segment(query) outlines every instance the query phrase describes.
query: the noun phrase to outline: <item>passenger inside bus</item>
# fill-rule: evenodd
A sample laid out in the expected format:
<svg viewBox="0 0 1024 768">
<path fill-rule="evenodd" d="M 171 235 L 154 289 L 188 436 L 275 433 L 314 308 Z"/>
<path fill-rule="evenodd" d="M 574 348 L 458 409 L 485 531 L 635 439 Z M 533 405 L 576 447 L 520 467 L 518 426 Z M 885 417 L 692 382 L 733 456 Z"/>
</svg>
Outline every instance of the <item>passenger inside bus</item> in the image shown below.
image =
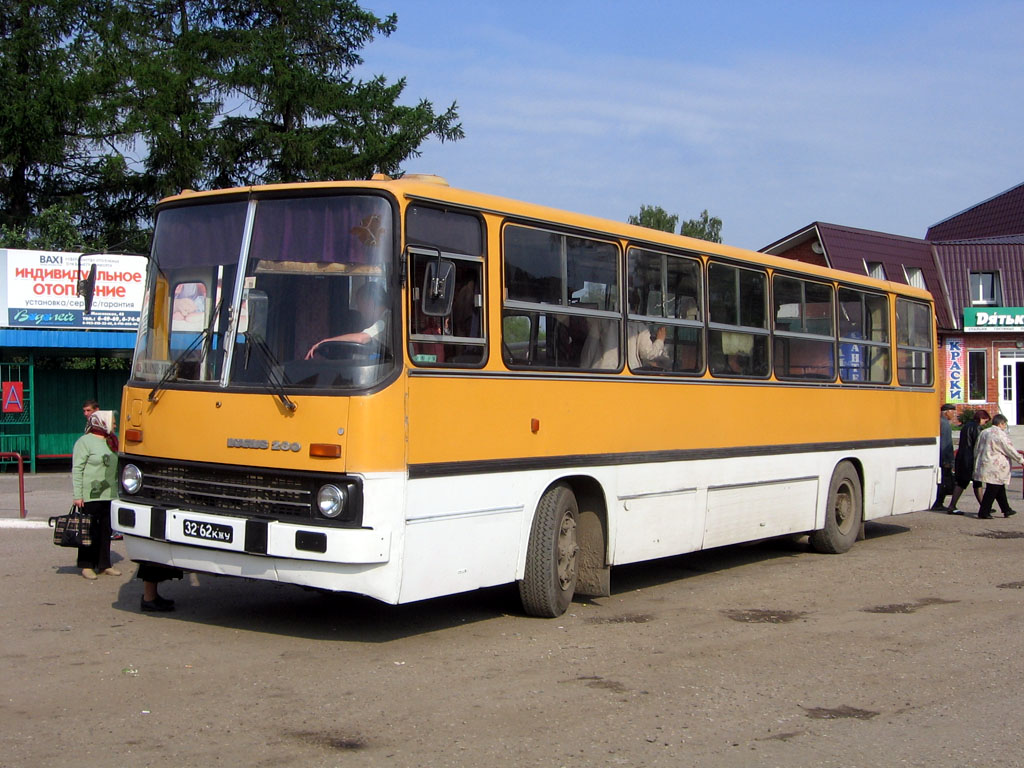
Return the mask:
<svg viewBox="0 0 1024 768">
<path fill-rule="evenodd" d="M 612 319 L 589 317 L 586 320 L 586 335 L 583 345 L 581 359 L 581 367 L 586 369 L 613 370 L 619 367 L 619 322 Z"/>
<path fill-rule="evenodd" d="M 666 354 L 665 345 L 668 329 L 663 325 L 652 331 L 648 324 L 633 322 L 628 348 L 631 368 L 636 369 L 648 369 L 665 370 L 671 368 L 671 358 Z"/>
</svg>

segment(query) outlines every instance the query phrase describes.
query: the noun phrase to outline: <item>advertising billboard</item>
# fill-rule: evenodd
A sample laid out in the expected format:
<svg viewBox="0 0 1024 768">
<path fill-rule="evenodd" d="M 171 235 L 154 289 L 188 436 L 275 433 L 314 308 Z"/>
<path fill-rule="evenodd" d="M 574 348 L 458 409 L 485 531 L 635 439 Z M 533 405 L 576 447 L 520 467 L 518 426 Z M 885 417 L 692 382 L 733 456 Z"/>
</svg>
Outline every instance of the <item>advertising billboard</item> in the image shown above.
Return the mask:
<svg viewBox="0 0 1024 768">
<path fill-rule="evenodd" d="M 142 305 L 147 259 L 141 256 L 110 254 L 89 254 L 83 257 L 79 273 L 79 253 L 8 249 L 0 251 L 4 280 L 0 297 L 0 324 L 12 328 L 135 330 L 138 325 Z M 92 263 L 97 265 L 95 296 L 90 315 L 84 313 L 84 300 L 77 295 L 77 281 L 87 277 Z"/>
</svg>

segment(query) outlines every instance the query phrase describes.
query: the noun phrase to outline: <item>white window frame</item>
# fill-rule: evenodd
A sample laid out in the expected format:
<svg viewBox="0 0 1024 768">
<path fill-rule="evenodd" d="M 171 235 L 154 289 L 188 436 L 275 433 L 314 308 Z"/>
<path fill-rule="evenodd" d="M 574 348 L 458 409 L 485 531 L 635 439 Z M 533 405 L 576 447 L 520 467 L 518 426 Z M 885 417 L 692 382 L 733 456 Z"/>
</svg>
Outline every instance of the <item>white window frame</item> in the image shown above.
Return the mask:
<svg viewBox="0 0 1024 768">
<path fill-rule="evenodd" d="M 907 284 L 921 289 L 928 290 L 924 276 L 923 269 L 916 267 L 908 267 L 904 264 L 903 268 Z"/>
<path fill-rule="evenodd" d="M 988 350 L 984 348 L 969 348 L 965 350 L 965 360 L 967 364 L 966 377 L 964 390 L 966 395 L 968 404 L 984 404 L 989 402 L 987 398 L 988 386 Z M 971 399 L 971 371 L 972 367 L 971 358 L 972 353 L 980 353 L 983 357 L 985 374 L 984 372 L 985 387 L 984 394 L 982 399 Z"/>
<path fill-rule="evenodd" d="M 969 277 L 968 282 L 970 302 L 971 306 L 999 306 L 1001 301 L 1001 276 L 998 270 L 989 270 L 983 271 L 979 270 L 969 272 Z M 981 295 L 981 290 L 983 286 L 981 281 L 978 282 L 978 296 L 974 295 L 975 282 L 974 277 L 979 276 L 988 275 L 992 275 L 992 284 L 991 301 Z"/>
</svg>

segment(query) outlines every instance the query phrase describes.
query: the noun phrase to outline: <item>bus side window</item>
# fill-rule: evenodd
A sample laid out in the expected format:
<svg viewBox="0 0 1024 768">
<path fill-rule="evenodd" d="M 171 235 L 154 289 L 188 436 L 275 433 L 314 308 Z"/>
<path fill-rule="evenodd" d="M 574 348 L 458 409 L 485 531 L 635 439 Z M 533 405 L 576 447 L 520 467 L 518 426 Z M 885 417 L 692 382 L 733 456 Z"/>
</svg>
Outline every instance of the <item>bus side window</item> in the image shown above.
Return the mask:
<svg viewBox="0 0 1024 768">
<path fill-rule="evenodd" d="M 839 371 L 841 380 L 845 382 L 866 382 L 882 384 L 890 384 L 889 306 L 887 296 L 841 287 L 839 291 Z"/>
<path fill-rule="evenodd" d="M 618 247 L 612 243 L 519 225 L 506 225 L 503 235 L 503 261 L 505 298 L 503 316 L 503 356 L 508 366 L 608 371 L 617 370 L 621 367 L 621 328 Z"/>
<path fill-rule="evenodd" d="M 769 373 L 769 339 L 767 327 L 767 277 L 764 272 L 712 261 L 708 269 L 709 323 L 708 343 L 709 369 L 714 376 L 748 376 L 767 377 Z"/>
<path fill-rule="evenodd" d="M 531 340 L 533 336 L 533 324 L 532 319 L 529 315 L 523 314 L 510 315 L 506 314 L 503 319 L 503 357 L 507 365 L 529 365 L 532 357 L 531 352 Z"/>
<path fill-rule="evenodd" d="M 423 288 L 427 265 L 437 260 L 437 252 L 421 253 L 411 249 L 412 264 L 410 289 L 410 357 L 416 365 L 480 365 L 484 360 L 486 340 L 483 333 L 482 260 L 446 254 L 442 257 L 454 265 L 451 308 L 446 315 L 429 315 L 424 312 Z"/>
<path fill-rule="evenodd" d="M 406 235 L 410 265 L 409 354 L 413 364 L 420 366 L 457 366 L 478 367 L 484 365 L 487 350 L 486 327 L 484 320 L 484 229 L 482 219 L 477 215 L 418 204 L 409 205 L 406 215 Z M 444 316 L 428 315 L 423 310 L 423 289 L 426 264 L 439 258 L 454 265 L 454 284 L 451 311 Z"/>
<path fill-rule="evenodd" d="M 834 294 L 832 285 L 777 274 L 773 276 L 774 324 L 774 356 L 775 376 L 781 379 L 811 379 L 832 381 L 835 377 L 835 337 L 833 317 Z"/>
<path fill-rule="evenodd" d="M 702 271 L 700 261 L 695 257 L 631 247 L 628 251 L 628 303 L 629 319 L 627 341 L 627 358 L 632 370 L 650 374 L 700 374 L 704 369 L 704 328 L 702 310 Z"/>
<path fill-rule="evenodd" d="M 896 302 L 897 334 L 897 368 L 898 380 L 901 385 L 918 386 L 931 386 L 933 382 L 933 343 L 932 339 L 934 321 L 929 305 L 908 299 L 898 298 Z"/>
</svg>

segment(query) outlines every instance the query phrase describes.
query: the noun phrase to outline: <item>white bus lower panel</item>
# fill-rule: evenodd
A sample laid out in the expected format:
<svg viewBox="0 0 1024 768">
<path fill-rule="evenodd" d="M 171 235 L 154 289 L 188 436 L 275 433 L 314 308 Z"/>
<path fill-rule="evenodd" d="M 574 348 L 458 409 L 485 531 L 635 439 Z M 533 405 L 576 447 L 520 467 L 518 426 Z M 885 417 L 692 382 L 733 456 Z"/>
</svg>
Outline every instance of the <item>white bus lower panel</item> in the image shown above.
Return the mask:
<svg viewBox="0 0 1024 768">
<path fill-rule="evenodd" d="M 397 603 L 397 568 L 390 560 L 391 535 L 387 532 L 369 529 L 330 528 L 269 521 L 249 521 L 243 518 L 173 509 L 162 509 L 114 500 L 112 504 L 112 529 L 124 534 L 129 558 L 167 564 L 187 570 L 298 584 L 318 588 L 364 594 L 389 603 Z"/>
</svg>

